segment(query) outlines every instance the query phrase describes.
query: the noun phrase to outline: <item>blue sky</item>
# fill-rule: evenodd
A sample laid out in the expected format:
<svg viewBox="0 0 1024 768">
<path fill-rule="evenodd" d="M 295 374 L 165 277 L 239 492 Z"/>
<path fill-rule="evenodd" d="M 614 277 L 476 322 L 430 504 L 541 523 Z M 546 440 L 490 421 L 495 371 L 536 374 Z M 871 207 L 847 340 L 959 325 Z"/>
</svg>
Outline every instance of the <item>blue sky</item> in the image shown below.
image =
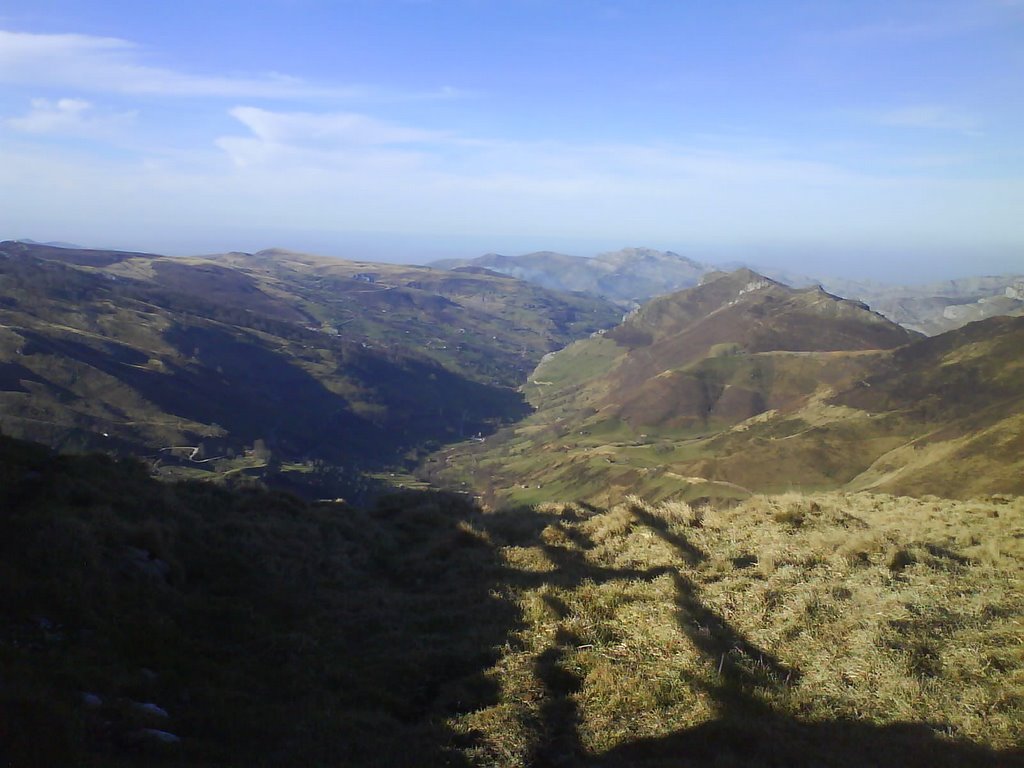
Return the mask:
<svg viewBox="0 0 1024 768">
<path fill-rule="evenodd" d="M 443 256 L 550 249 L 585 255 L 626 246 L 665 247 L 706 261 L 743 259 L 812 273 L 897 279 L 1024 271 L 1024 0 L 930 0 L 926 2 L 595 2 L 539 0 L 286 0 L 241 3 L 12 1 L 0 10 L 0 235 L 183 254 L 280 246 L 345 256 L 422 262 Z"/>
</svg>

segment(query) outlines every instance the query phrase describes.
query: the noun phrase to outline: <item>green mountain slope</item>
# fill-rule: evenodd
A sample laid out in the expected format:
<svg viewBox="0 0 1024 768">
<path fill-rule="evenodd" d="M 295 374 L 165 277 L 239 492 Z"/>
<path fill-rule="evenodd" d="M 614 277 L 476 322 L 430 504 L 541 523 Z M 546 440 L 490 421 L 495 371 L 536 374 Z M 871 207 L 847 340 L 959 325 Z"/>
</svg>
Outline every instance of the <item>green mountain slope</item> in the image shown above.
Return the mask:
<svg viewBox="0 0 1024 768">
<path fill-rule="evenodd" d="M 1024 411 L 1024 376 L 1020 370 L 1021 318 L 996 318 L 926 340 L 851 302 L 840 300 L 817 289 L 795 291 L 743 270 L 675 295 L 654 300 L 601 337 L 581 341 L 541 362 L 525 390 L 538 411 L 516 428 L 504 430 L 484 445 L 463 446 L 434 464 L 442 476 L 474 485 L 489 497 L 536 501 L 544 498 L 583 499 L 605 504 L 632 492 L 651 497 L 742 496 L 753 491 L 854 488 L 966 497 L 980 493 L 1018 493 L 1024 490 L 1022 455 L 1017 449 Z"/>
<path fill-rule="evenodd" d="M 440 270 L 423 267 L 340 260 L 274 249 L 252 254 L 232 253 L 209 257 L 215 263 L 229 266 L 261 281 L 268 293 L 281 292 L 293 306 L 303 307 L 322 331 L 383 349 L 400 349 L 424 356 L 476 380 L 510 386 L 520 384 L 542 355 L 616 322 L 622 312 L 601 299 L 552 291 L 520 280 L 476 269 Z"/>
</svg>

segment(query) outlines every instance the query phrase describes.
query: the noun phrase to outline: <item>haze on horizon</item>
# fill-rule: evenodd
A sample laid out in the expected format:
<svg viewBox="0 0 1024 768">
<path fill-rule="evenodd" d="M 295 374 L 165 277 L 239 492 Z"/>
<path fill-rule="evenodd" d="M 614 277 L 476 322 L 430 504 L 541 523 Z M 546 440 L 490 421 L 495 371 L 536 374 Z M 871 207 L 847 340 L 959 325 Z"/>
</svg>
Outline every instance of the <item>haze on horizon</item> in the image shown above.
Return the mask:
<svg viewBox="0 0 1024 768">
<path fill-rule="evenodd" d="M 746 260 L 814 274 L 906 280 L 1024 271 L 1024 2 L 1017 0 L 724 3 L 436 0 L 273 0 L 261 4 L 180 2 L 174 5 L 12 0 L 0 15 L 0 235 L 177 254 L 284 247 L 355 258 L 424 262 L 435 258 L 549 249 L 584 255 L 633 245 L 670 249 L 703 261 Z"/>
</svg>

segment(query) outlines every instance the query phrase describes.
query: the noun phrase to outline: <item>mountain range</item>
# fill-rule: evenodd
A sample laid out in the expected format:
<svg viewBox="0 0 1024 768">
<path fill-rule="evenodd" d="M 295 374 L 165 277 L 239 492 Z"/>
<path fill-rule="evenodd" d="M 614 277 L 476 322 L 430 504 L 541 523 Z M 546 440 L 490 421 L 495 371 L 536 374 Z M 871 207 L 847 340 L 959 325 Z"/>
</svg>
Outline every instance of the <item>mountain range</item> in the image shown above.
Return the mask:
<svg viewBox="0 0 1024 768">
<path fill-rule="evenodd" d="M 618 251 L 603 253 L 591 258 L 545 251 L 516 256 L 489 254 L 473 259 L 451 259 L 432 262 L 431 266 L 438 268 L 480 267 L 535 283 L 554 290 L 581 292 L 601 296 L 628 307 L 660 294 L 695 285 L 711 267 L 678 254 L 646 248 L 627 248 Z"/>
<path fill-rule="evenodd" d="M 439 268 L 478 266 L 533 282 L 553 290 L 580 291 L 605 297 L 626 307 L 634 307 L 654 297 L 697 285 L 709 273 L 750 267 L 739 262 L 726 267 L 703 263 L 675 253 L 643 248 L 629 248 L 588 258 L 545 252 L 514 256 L 490 254 L 473 259 L 436 261 L 432 265 Z M 969 322 L 994 316 L 1024 314 L 1024 274 L 965 278 L 941 282 L 907 286 L 826 276 L 812 276 L 768 268 L 753 267 L 762 274 L 795 287 L 821 286 L 833 294 L 867 303 L 875 310 L 903 326 L 930 335 L 958 328 Z"/>
<path fill-rule="evenodd" d="M 837 766 L 1023 766 L 1024 662 L 1020 637 L 1024 551 L 1024 316 L 994 316 L 928 336 L 818 284 L 793 287 L 749 268 L 703 271 L 695 284 L 641 302 L 553 290 L 474 264 L 442 269 L 323 258 L 278 249 L 181 257 L 5 241 L 0 246 L 0 755 L 3 766 L 556 766 Z M 998 287 L 981 280 L 956 299 Z"/>
<path fill-rule="evenodd" d="M 931 338 L 897 325 L 859 303 L 838 298 L 818 288 L 793 289 L 745 269 L 710 275 L 702 285 L 650 301 L 614 328 L 544 358 L 525 389 L 536 413 L 481 445 L 460 447 L 438 458 L 441 475 L 481 488 L 489 499 L 532 503 L 539 499 L 581 499 L 604 504 L 637 492 L 647 498 L 729 496 L 800 489 L 868 489 L 963 498 L 982 493 L 1024 493 L 1024 454 L 1019 449 L 1024 427 L 1024 317 L 995 317 Z"/>
<path fill-rule="evenodd" d="M 332 259 L 282 250 L 175 257 L 7 241 L 0 248 L 0 430 L 66 450 L 104 450 L 146 456 L 167 476 L 234 477 L 285 475 L 300 486 L 331 481 L 349 495 L 367 473 L 417 468 L 422 478 L 497 498 L 610 498 L 638 488 L 658 499 L 685 489 L 689 497 L 804 488 L 864 488 L 955 496 L 1020 490 L 1019 453 L 1005 448 L 1020 431 L 1019 319 L 1001 315 L 932 337 L 898 324 L 861 302 L 843 298 L 816 285 L 797 289 L 748 269 L 718 272 L 676 254 L 632 248 L 591 261 L 538 253 L 513 264 L 561 274 L 562 283 L 652 290 L 660 270 L 697 285 L 653 298 L 622 315 L 625 292 L 615 302 L 581 291 L 561 292 L 493 270 L 511 263 L 499 256 L 448 269 Z M 1003 280 L 981 278 L 944 286 L 955 302 L 998 289 Z M 1002 290 L 1007 303 L 1019 302 L 1015 282 Z M 1015 309 L 987 299 L 978 306 Z"/>
</svg>

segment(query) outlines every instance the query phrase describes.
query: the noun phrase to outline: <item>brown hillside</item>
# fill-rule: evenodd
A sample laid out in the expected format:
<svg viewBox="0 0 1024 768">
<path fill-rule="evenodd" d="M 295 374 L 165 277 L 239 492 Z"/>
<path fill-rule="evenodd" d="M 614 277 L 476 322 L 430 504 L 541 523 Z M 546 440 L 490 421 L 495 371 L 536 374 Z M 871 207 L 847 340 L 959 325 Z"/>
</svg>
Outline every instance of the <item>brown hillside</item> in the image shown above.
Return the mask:
<svg viewBox="0 0 1024 768">
<path fill-rule="evenodd" d="M 888 349 L 910 342 L 916 335 L 875 314 L 861 304 L 840 299 L 817 289 L 794 290 L 747 270 L 716 276 L 701 286 L 652 301 L 606 335 L 630 349 L 612 374 L 604 405 L 634 425 L 686 427 L 709 423 L 732 424 L 788 402 L 790 393 L 779 393 L 775 386 L 776 360 L 751 362 L 748 356 L 770 352 L 797 352 L 810 353 Z M 818 366 L 821 378 L 835 382 L 837 370 L 847 371 L 850 366 L 830 358 Z M 808 380 L 800 396 L 813 392 L 817 385 Z"/>
<path fill-rule="evenodd" d="M 919 338 L 894 349 L 798 350 L 816 337 L 825 344 L 863 344 L 911 335 L 855 304 L 832 300 L 820 291 L 793 291 L 769 282 L 689 324 L 674 336 L 668 330 L 696 314 L 693 303 L 658 301 L 628 319 L 635 338 L 646 332 L 648 339 L 642 346 L 622 346 L 620 329 L 579 343 L 545 360 L 532 377 L 526 393 L 538 411 L 517 429 L 448 459 L 448 476 L 475 485 L 490 498 L 586 500 L 601 504 L 635 491 L 657 499 L 791 490 L 849 489 L 956 498 L 1024 492 L 1024 318 L 996 317 L 933 338 Z M 797 328 L 802 335 L 789 340 L 792 350 L 758 351 L 757 343 L 783 328 Z M 852 333 L 857 316 L 865 317 L 860 338 Z M 707 310 L 711 291 L 695 290 Z M 729 294 L 715 286 L 719 303 Z"/>
</svg>

